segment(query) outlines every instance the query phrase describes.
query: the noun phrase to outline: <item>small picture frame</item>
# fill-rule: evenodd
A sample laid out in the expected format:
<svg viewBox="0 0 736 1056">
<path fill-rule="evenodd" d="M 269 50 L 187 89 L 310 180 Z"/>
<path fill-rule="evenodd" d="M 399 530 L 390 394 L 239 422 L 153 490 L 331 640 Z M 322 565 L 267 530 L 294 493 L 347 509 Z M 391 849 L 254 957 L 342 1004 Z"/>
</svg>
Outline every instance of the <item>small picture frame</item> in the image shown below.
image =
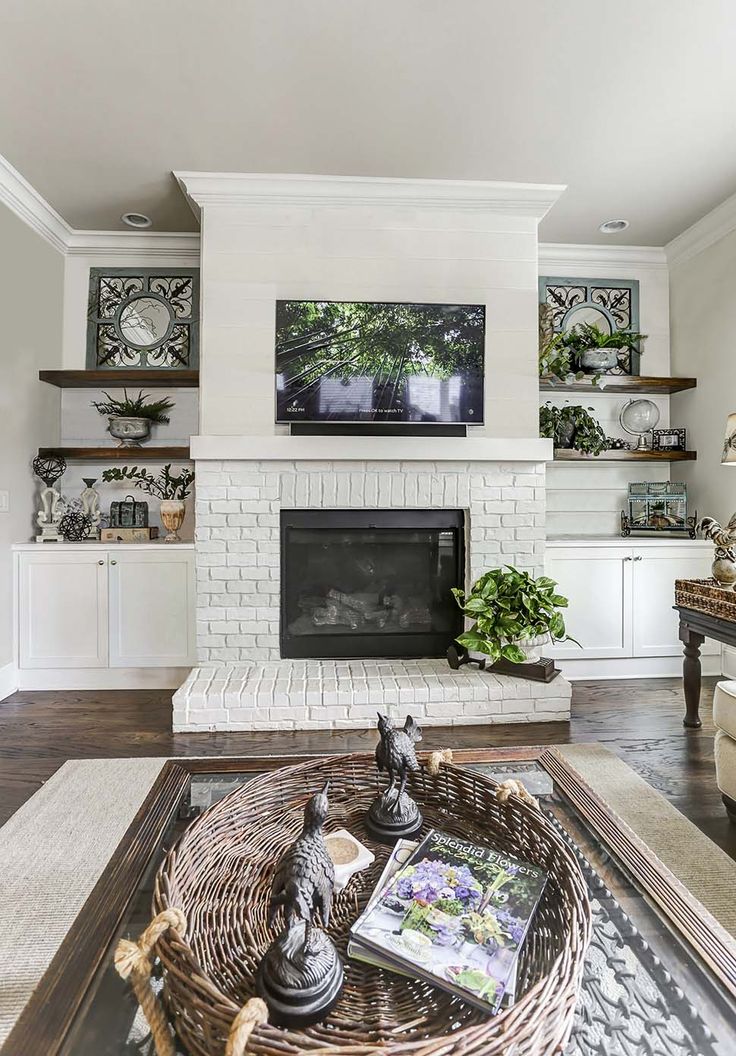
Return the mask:
<svg viewBox="0 0 736 1056">
<path fill-rule="evenodd" d="M 686 428 L 672 428 L 670 429 L 654 429 L 652 444 L 655 451 L 686 451 Z"/>
</svg>

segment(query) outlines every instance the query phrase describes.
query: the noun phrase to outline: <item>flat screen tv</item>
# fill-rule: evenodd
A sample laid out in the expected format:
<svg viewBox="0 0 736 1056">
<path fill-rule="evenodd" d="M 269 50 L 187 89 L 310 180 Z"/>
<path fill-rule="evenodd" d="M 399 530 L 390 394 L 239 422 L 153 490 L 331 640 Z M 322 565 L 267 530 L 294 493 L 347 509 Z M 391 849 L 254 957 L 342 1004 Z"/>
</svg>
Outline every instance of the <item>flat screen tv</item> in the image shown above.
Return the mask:
<svg viewBox="0 0 736 1056">
<path fill-rule="evenodd" d="M 276 390 L 278 423 L 307 422 L 442 423 L 483 424 L 485 306 L 467 305 L 282 300 L 276 302 Z"/>
</svg>

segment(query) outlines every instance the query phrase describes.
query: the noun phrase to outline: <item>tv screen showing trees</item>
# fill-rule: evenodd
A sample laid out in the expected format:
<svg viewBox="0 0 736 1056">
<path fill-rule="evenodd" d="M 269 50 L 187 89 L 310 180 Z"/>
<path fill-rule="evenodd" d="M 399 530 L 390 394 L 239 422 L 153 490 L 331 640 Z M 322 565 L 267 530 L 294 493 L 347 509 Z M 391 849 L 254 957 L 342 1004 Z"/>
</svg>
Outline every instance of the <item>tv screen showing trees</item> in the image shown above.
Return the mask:
<svg viewBox="0 0 736 1056">
<path fill-rule="evenodd" d="M 282 300 L 276 302 L 276 384 L 277 422 L 483 423 L 483 393 L 485 313 L 484 305 L 459 305 Z"/>
</svg>

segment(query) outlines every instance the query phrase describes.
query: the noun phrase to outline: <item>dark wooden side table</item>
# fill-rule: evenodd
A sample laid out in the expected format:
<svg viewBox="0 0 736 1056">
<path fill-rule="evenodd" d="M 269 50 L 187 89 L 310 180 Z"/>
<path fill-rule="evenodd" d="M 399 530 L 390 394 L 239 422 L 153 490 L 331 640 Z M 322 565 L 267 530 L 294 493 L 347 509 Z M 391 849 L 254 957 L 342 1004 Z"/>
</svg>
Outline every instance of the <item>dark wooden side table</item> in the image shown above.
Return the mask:
<svg viewBox="0 0 736 1056">
<path fill-rule="evenodd" d="M 736 622 L 676 605 L 674 607 L 679 613 L 679 637 L 683 645 L 683 686 L 686 709 L 683 725 L 688 728 L 698 728 L 702 725 L 699 715 L 699 707 L 701 687 L 701 672 L 700 651 L 706 637 L 736 647 Z"/>
</svg>

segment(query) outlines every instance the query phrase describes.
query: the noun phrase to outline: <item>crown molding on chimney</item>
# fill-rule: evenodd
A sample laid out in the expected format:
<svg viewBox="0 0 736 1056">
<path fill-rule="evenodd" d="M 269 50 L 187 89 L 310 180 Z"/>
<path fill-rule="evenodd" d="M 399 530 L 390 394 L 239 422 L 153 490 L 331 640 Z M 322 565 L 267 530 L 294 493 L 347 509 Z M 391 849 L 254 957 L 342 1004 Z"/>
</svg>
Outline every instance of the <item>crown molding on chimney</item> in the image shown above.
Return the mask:
<svg viewBox="0 0 736 1056">
<path fill-rule="evenodd" d="M 665 250 L 669 266 L 679 264 L 695 256 L 736 230 L 736 195 L 735 193 L 665 245 Z"/>
<path fill-rule="evenodd" d="M 564 191 L 566 185 L 464 180 L 445 180 L 279 174 L 176 172 L 174 174 L 197 216 L 203 205 L 261 205 L 272 204 L 337 207 L 359 206 L 470 210 L 542 219 Z"/>
</svg>

